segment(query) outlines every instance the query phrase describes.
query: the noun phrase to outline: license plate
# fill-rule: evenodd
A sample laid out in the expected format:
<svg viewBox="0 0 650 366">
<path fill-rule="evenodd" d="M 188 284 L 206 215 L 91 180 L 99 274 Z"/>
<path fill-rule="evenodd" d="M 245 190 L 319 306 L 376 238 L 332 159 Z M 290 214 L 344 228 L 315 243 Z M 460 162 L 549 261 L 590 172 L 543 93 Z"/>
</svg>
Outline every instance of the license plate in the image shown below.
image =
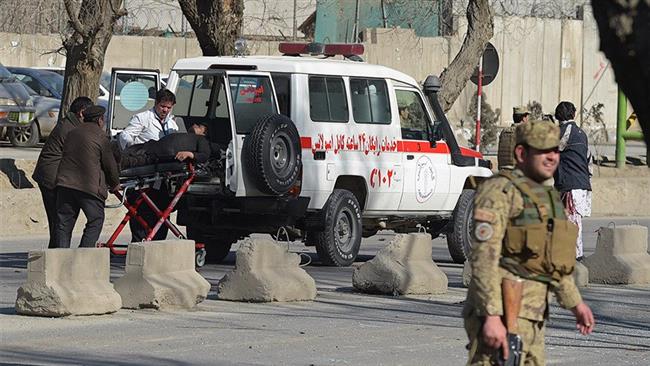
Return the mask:
<svg viewBox="0 0 650 366">
<path fill-rule="evenodd" d="M 31 122 L 32 118 L 32 113 L 26 112 L 21 112 L 23 113 L 19 113 L 18 122 L 20 124 L 28 124 Z"/>
</svg>

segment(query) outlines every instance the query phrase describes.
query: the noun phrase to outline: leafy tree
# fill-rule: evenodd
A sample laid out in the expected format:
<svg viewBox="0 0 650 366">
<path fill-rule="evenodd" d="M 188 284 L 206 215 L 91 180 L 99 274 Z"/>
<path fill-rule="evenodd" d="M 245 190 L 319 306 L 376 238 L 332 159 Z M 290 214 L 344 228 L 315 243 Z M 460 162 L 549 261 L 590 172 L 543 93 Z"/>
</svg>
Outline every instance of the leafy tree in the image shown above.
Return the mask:
<svg viewBox="0 0 650 366">
<path fill-rule="evenodd" d="M 489 146 L 493 145 L 497 141 L 498 129 L 498 125 L 501 112 L 499 108 L 493 110 L 491 105 L 487 102 L 487 96 L 483 93 L 481 97 L 481 141 L 480 148 L 482 152 L 486 152 Z M 476 116 L 477 112 L 477 93 L 474 93 L 474 96 L 471 100 L 468 112 L 470 116 Z M 470 141 L 473 145 L 476 140 L 475 135 L 476 126 L 476 122 L 474 119 L 471 125 L 472 136 Z"/>
</svg>

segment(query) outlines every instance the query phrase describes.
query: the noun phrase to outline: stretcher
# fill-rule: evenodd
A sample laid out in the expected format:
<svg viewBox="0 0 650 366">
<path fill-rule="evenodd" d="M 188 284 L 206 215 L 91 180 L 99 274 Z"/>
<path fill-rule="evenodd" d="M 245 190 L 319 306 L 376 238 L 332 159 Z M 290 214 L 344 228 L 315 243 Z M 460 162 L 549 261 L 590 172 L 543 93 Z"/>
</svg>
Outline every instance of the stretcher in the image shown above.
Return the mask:
<svg viewBox="0 0 650 366">
<path fill-rule="evenodd" d="M 106 243 L 98 243 L 97 247 L 106 247 L 115 255 L 123 255 L 127 253 L 128 244 L 116 244 L 115 242 L 122 231 L 131 219 L 135 219 L 147 231 L 147 237 L 142 241 L 151 241 L 161 227 L 165 225 L 178 239 L 185 239 L 184 235 L 169 219 L 171 213 L 180 199 L 187 191 L 190 185 L 196 177 L 195 165 L 189 161 L 185 163 L 176 161 L 136 167 L 122 170 L 120 174 L 120 185 L 119 190 L 112 193 L 121 201 L 117 204 L 105 206 L 109 208 L 115 208 L 123 206 L 127 209 L 127 213 Z M 152 200 L 148 193 L 153 189 L 158 189 L 164 184 L 170 188 L 169 192 L 174 192 L 174 196 L 168 206 L 161 210 Z M 138 214 L 138 210 L 144 203 L 154 212 L 158 219 L 153 228 Z M 204 243 L 196 243 L 196 264 L 199 268 L 205 264 L 206 251 Z M 127 199 L 128 191 L 137 192 L 137 198 L 131 202 Z"/>
</svg>

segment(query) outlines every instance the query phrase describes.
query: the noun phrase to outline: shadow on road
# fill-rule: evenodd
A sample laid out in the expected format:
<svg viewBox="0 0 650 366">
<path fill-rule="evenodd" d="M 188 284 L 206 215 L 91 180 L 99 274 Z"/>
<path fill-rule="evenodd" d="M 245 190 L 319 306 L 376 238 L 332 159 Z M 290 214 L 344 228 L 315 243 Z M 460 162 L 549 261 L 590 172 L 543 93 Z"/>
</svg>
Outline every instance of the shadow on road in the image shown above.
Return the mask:
<svg viewBox="0 0 650 366">
<path fill-rule="evenodd" d="M 104 355 L 100 358 L 91 353 L 83 354 L 68 353 L 64 354 L 60 352 L 39 350 L 38 352 L 32 350 L 13 347 L 11 350 L 0 350 L 0 359 L 3 360 L 2 365 L 37 365 L 48 364 L 71 365 L 104 366 L 115 365 L 119 366 L 134 365 L 145 365 L 178 366 L 191 365 L 191 363 L 184 362 L 167 358 L 152 356 L 151 354 L 141 355 L 131 353 L 122 355 L 116 354 L 108 357 Z M 225 362 L 219 361 L 219 365 L 234 365 L 231 363 Z M 31 360 L 28 362 L 11 362 L 14 360 Z"/>
<path fill-rule="evenodd" d="M 14 188 L 19 189 L 34 188 L 34 187 L 27 177 L 24 171 L 18 168 L 15 164 L 15 159 L 5 158 L 0 158 L 0 171 L 8 177 L 11 184 Z"/>
</svg>

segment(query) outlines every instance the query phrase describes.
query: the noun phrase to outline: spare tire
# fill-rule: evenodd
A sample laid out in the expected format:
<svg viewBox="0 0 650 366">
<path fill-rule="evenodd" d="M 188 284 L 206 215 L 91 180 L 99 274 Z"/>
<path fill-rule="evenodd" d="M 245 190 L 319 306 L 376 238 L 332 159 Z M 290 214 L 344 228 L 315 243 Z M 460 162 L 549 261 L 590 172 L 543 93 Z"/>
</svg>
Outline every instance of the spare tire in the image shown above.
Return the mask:
<svg viewBox="0 0 650 366">
<path fill-rule="evenodd" d="M 245 138 L 243 146 L 243 157 L 244 169 L 248 178 L 252 180 L 256 188 L 264 193 L 278 195 L 286 194 L 297 182 L 302 166 L 300 136 L 294 124 L 287 116 L 277 114 L 262 117 L 256 124 L 250 134 Z"/>
</svg>

